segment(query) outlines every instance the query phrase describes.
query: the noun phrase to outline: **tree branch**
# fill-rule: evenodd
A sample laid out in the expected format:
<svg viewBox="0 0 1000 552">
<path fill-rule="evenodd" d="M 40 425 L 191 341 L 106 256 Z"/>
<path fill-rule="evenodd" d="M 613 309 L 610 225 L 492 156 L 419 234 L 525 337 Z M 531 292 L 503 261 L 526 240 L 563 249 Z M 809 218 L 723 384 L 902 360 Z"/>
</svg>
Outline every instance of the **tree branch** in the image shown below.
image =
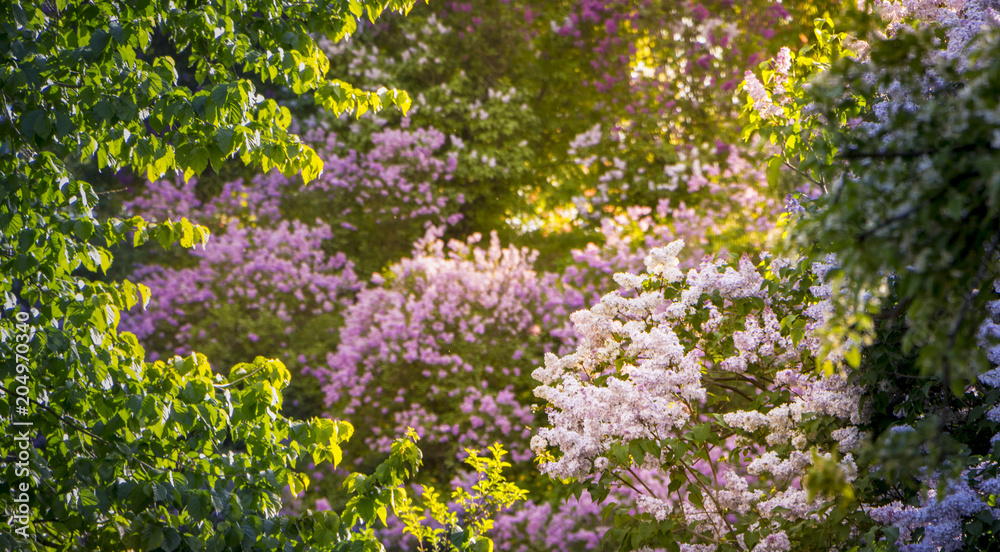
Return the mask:
<svg viewBox="0 0 1000 552">
<path fill-rule="evenodd" d="M 101 436 L 94 433 L 89 429 L 80 424 L 68 417 L 60 413 L 48 406 L 29 397 L 25 397 L 28 401 L 54 417 L 59 423 L 64 424 L 114 449 L 114 444 L 108 441 Z M 155 470 L 160 470 L 161 468 L 155 467 L 136 457 L 135 460 L 148 469 Z M 13 392 L 1 384 L 0 389 L 6 392 L 9 398 L 14 396 Z"/>
<path fill-rule="evenodd" d="M 820 188 L 824 194 L 828 194 L 827 186 L 823 183 L 817 180 L 808 174 L 802 171 L 797 167 L 792 165 L 785 160 L 782 161 L 784 165 L 812 183 Z"/>
<path fill-rule="evenodd" d="M 972 280 L 970 288 L 965 295 L 963 303 L 958 316 L 948 334 L 948 349 L 950 350 L 953 346 L 959 330 L 970 308 L 977 291 L 986 275 L 986 270 L 992 259 L 1000 238 L 1000 232 L 994 234 L 990 241 L 983 259 L 977 271 Z"/>
</svg>

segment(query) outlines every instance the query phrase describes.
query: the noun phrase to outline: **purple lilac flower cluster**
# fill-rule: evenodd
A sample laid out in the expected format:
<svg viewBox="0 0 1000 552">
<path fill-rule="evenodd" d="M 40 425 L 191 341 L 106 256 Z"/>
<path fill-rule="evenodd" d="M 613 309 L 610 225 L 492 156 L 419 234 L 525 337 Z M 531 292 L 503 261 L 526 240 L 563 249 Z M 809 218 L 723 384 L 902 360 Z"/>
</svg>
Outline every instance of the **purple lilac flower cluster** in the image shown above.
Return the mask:
<svg viewBox="0 0 1000 552">
<path fill-rule="evenodd" d="M 512 247 L 502 248 L 495 234 L 486 248 L 478 246 L 478 234 L 464 242 L 440 240 L 440 230 L 434 229 L 419 243 L 413 257 L 404 259 L 373 280 L 376 286 L 359 292 L 356 303 L 346 311 L 338 348 L 328 356 L 326 366 L 312 371 L 324 381 L 328 405 L 356 420 L 360 431 L 354 442 L 377 450 L 402 428 L 415 426 L 426 441 L 443 445 L 441 461 L 453 461 L 464 447 L 483 447 L 497 440 L 503 441 L 517 462 L 529 459 L 527 428 L 535 418 L 524 399 L 529 396 L 528 373 L 540 363 L 543 353 L 565 350 L 570 344 L 562 289 L 554 275 L 536 273 L 532 267 L 538 253 Z"/>
<path fill-rule="evenodd" d="M 423 224 L 452 225 L 462 218 L 456 209 L 465 201 L 461 193 L 452 198 L 440 194 L 442 183 L 450 181 L 456 168 L 456 159 L 452 157 L 441 158 L 435 154 L 445 143 L 446 136 L 433 128 L 423 128 L 411 130 L 387 129 L 371 134 L 372 148 L 364 153 L 346 147 L 333 132 L 329 132 L 321 125 L 304 133 L 304 139 L 314 145 L 324 161 L 324 173 L 308 187 L 308 197 L 312 198 L 317 195 L 334 199 L 334 213 L 342 219 L 341 226 L 350 229 L 359 225 L 385 226 L 394 220 L 420 220 Z"/>
<path fill-rule="evenodd" d="M 337 313 L 353 302 L 353 296 L 360 287 L 351 262 L 342 254 L 327 255 L 321 244 L 332 235 L 325 223 L 310 227 L 296 221 L 283 221 L 272 227 L 242 227 L 234 221 L 203 250 L 192 250 L 197 263 L 187 268 L 146 265 L 135 270 L 135 277 L 150 287 L 152 294 L 147 311 L 124 313 L 122 324 L 146 343 L 152 344 L 149 356 L 154 359 L 161 355 L 187 354 L 193 349 L 214 353 L 214 358 L 236 361 L 249 354 L 277 355 L 293 344 L 299 345 L 314 339 L 317 321 L 333 324 Z M 329 345 L 331 340 L 327 330 L 321 340 Z"/>
<path fill-rule="evenodd" d="M 124 208 L 156 221 L 192 216 L 214 232 L 209 247 L 177 257 L 159 255 L 163 263 L 138 265 L 133 277 L 149 286 L 153 295 L 149 309 L 125 314 L 122 328 L 136 333 L 147 345 L 151 358 L 194 350 L 206 353 L 222 368 L 258 355 L 282 358 L 295 373 L 306 373 L 336 347 L 341 313 L 362 286 L 356 275 L 357 267 L 378 267 L 388 258 L 405 252 L 428 224 L 453 224 L 462 216 L 456 211 L 464 198 L 443 196 L 438 182 L 450 180 L 456 160 L 435 157 L 445 137 L 433 129 L 374 133 L 368 151 L 349 149 L 320 127 L 306 133 L 325 160 L 325 173 L 308 187 L 277 172 L 225 182 L 214 195 L 196 179 L 148 183 Z M 372 242 L 376 233 L 383 247 L 376 251 L 337 246 Z"/>
<path fill-rule="evenodd" d="M 601 512 L 602 506 L 585 491 L 579 498 L 571 497 L 554 505 L 540 500 L 529 500 L 519 505 L 516 509 L 497 518 L 493 537 L 499 549 L 514 552 L 529 552 L 543 545 L 545 550 L 560 551 L 580 551 L 599 550 L 601 537 L 607 528 L 603 525 Z M 533 537 L 531 541 L 526 541 L 525 534 Z"/>
</svg>

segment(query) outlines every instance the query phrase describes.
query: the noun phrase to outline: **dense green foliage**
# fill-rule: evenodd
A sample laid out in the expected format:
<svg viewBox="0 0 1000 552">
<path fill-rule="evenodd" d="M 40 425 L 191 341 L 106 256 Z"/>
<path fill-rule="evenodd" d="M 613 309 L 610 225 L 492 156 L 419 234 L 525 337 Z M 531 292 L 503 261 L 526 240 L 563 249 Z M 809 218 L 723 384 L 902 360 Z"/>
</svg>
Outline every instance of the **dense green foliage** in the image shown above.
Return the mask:
<svg viewBox="0 0 1000 552">
<path fill-rule="evenodd" d="M 385 9 L 408 10 L 413 2 L 352 0 L 327 4 L 271 2 L 181 3 L 164 8 L 152 2 L 44 3 L 13 3 L 4 8 L 3 67 L 5 174 L 14 175 L 13 157 L 27 163 L 28 152 L 50 150 L 55 154 L 85 160 L 95 156 L 99 169 L 133 168 L 155 179 L 172 170 L 189 176 L 201 173 L 210 163 L 218 169 L 226 158 L 238 156 L 244 163 L 279 168 L 288 173 L 303 171 L 308 181 L 323 168 L 313 151 L 288 132 L 289 112 L 259 95 L 254 81 L 288 87 L 298 94 L 314 91 L 319 102 L 336 111 L 380 110 L 383 98 L 406 108 L 409 101 L 397 92 L 366 93 L 327 78 L 329 62 L 310 34 L 323 33 L 338 41 L 355 31 L 364 11 L 373 19 Z M 188 49 L 187 60 L 193 73 L 180 81 L 174 57 Z"/>
<path fill-rule="evenodd" d="M 386 101 L 407 109 L 407 96 L 394 91 L 362 92 L 327 77 L 328 61 L 311 36 L 320 32 L 338 40 L 353 32 L 365 11 L 372 20 L 386 8 L 407 11 L 413 2 L 349 1 L 319 4 L 296 2 L 194 2 L 164 6 L 149 2 L 47 2 L 4 4 L 0 41 L 3 112 L 0 116 L 0 233 L 3 255 L 2 373 L 5 400 L 0 407 L 6 461 L 0 481 L 0 505 L 16 517 L 6 519 L 0 542 L 6 550 L 254 550 L 380 549 L 372 528 L 400 498 L 402 482 L 418 468 L 421 456 L 412 439 L 402 437 L 372 476 L 354 476 L 343 511 L 288 515 L 281 512 L 285 492 L 299 493 L 309 485 L 306 463 L 341 462 L 340 444 L 354 432 L 350 424 L 319 417 L 303 422 L 282 416 L 282 393 L 291 375 L 280 361 L 260 359 L 236 365 L 226 376 L 212 370 L 204 356 L 194 354 L 150 363 L 134 335 L 117 331 L 121 312 L 149 302 L 149 289 L 126 281 L 99 281 L 94 275 L 107 272 L 113 260 L 111 248 L 123 242 L 205 247 L 209 231 L 186 220 L 148 223 L 141 218 L 97 218 L 98 194 L 80 177 L 93 162 L 98 170 L 131 170 L 155 178 L 171 170 L 189 177 L 232 158 L 266 169 L 275 167 L 313 180 L 323 167 L 315 152 L 288 131 L 289 111 L 258 95 L 256 82 L 287 86 L 296 93 L 314 92 L 317 101 L 336 111 L 378 111 Z M 472 527 L 452 540 L 461 547 L 489 543 Z M 179 77 L 176 65 L 181 51 L 194 74 Z"/>
<path fill-rule="evenodd" d="M 772 163 L 785 165 L 827 192 L 792 209 L 785 249 L 813 260 L 837 259 L 828 279 L 834 290 L 830 322 L 825 328 L 820 364 L 829 371 L 839 359 L 845 359 L 865 391 L 861 401 L 869 413 L 861 429 L 867 437 L 858 457 L 863 476 L 853 485 L 859 502 L 873 505 L 872 518 L 882 524 L 865 535 L 867 546 L 879 550 L 880 535 L 899 546 L 987 549 L 994 544 L 1000 523 L 995 514 L 978 509 L 996 501 L 995 479 L 1000 458 L 996 443 L 998 391 L 996 387 L 998 293 L 1000 221 L 1000 184 L 996 176 L 996 99 L 993 91 L 1000 73 L 995 54 L 998 37 L 974 20 L 982 5 L 974 2 L 964 14 L 967 19 L 940 26 L 918 19 L 888 38 L 871 32 L 881 22 L 864 13 L 843 18 L 854 33 L 834 32 L 832 19 L 818 22 L 817 44 L 793 57 L 792 71 L 782 93 L 776 93 L 777 70 L 762 73 L 777 111 L 763 117 L 751 99 L 747 102 L 748 135 L 757 132 L 782 148 Z"/>
</svg>

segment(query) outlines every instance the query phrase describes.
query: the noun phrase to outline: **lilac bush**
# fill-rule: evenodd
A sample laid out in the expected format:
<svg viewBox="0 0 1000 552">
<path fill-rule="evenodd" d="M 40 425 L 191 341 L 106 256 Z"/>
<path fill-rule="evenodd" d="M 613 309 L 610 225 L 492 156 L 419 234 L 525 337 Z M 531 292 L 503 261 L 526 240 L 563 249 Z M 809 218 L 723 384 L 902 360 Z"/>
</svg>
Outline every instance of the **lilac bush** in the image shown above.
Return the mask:
<svg viewBox="0 0 1000 552">
<path fill-rule="evenodd" d="M 412 91 L 413 107 L 402 119 L 391 113 L 360 121 L 328 120 L 351 144 L 385 128 L 435 127 L 448 136 L 448 153 L 459 160 L 451 187 L 467 195 L 465 233 L 501 230 L 508 225 L 533 229 L 552 223 L 552 216 L 578 224 L 569 213 L 574 197 L 590 194 L 597 206 L 588 220 L 598 223 L 607 204 L 622 209 L 635 204 L 655 208 L 659 200 L 669 198 L 675 208 L 682 200 L 689 207 L 710 199 L 708 195 L 670 186 L 671 175 L 663 169 L 690 162 L 697 150 L 703 165 L 724 168 L 738 136 L 737 105 L 731 100 L 742 73 L 761 59 L 761 53 L 776 40 L 774 30 L 797 38 L 801 21 L 810 21 L 827 6 L 824 1 L 806 7 L 767 0 L 750 3 L 735 11 L 727 1 L 669 3 L 592 0 L 542 4 L 528 1 L 478 2 L 470 0 L 418 6 L 410 17 L 366 28 L 352 43 L 320 42 L 334 65 L 367 87 L 401 87 Z"/>
<path fill-rule="evenodd" d="M 347 254 L 365 267 L 366 272 L 374 271 L 406 254 L 429 225 L 451 226 L 462 220 L 461 207 L 465 200 L 461 192 L 448 191 L 447 187 L 456 169 L 457 159 L 441 152 L 446 142 L 446 136 L 432 127 L 411 129 L 384 129 L 371 134 L 369 147 L 362 151 L 346 146 L 335 132 L 327 131 L 321 122 L 317 127 L 304 133 L 304 138 L 314 145 L 325 162 L 324 173 L 303 190 L 287 181 L 282 182 L 285 215 L 305 220 L 320 219 L 341 230 L 331 246 Z M 368 244 L 379 243 L 378 251 L 372 251 Z"/>
<path fill-rule="evenodd" d="M 551 353 L 533 376 L 543 384 L 534 393 L 547 403 L 548 425 L 537 430 L 531 444 L 542 460 L 541 471 L 559 479 L 575 479 L 601 501 L 612 491 L 632 490 L 636 495 L 635 506 L 619 505 L 614 514 L 627 520 L 607 534 L 612 543 L 658 547 L 678 541 L 712 550 L 748 549 L 789 550 L 788 541 L 807 543 L 815 540 L 807 528 L 826 519 L 834 503 L 821 496 L 811 496 L 801 482 L 810 469 L 825 466 L 846 483 L 858 475 L 852 455 L 863 414 L 860 408 L 860 389 L 847 372 L 813 376 L 807 366 L 821 341 L 812 333 L 823 325 L 828 311 L 822 306 L 832 293 L 828 285 L 810 285 L 811 273 L 799 273 L 787 260 L 775 259 L 758 269 L 745 257 L 734 265 L 708 260 L 684 274 L 678 256 L 683 244 L 679 241 L 651 250 L 644 260 L 647 274 L 616 273 L 615 278 L 622 291 L 606 294 L 596 306 L 571 316 L 581 339 L 576 353 L 559 357 Z M 816 266 L 820 281 L 827 267 Z M 824 435 L 825 426 L 839 431 Z"/>
<path fill-rule="evenodd" d="M 502 439 L 511 451 L 517 472 L 530 473 L 529 429 L 545 421 L 530 409 L 531 372 L 540 366 L 545 353 L 566 354 L 576 345 L 577 336 L 570 324 L 570 314 L 601 298 L 594 295 L 618 272 L 630 270 L 669 236 L 672 228 L 652 222 L 648 208 L 634 208 L 622 216 L 604 221 L 605 244 L 572 251 L 573 261 L 561 274 L 539 273 L 532 269 L 538 253 L 512 247 L 502 248 L 495 234 L 486 248 L 477 234 L 464 241 L 440 239 L 440 230 L 430 232 L 409 257 L 372 278 L 372 286 L 360 292 L 354 305 L 347 309 L 336 352 L 327 356 L 326 366 L 310 370 L 323 381 L 330 409 L 360 421 L 357 457 L 377 457 L 398 432 L 414 426 L 423 439 L 428 460 L 448 475 L 460 463 L 463 448 Z M 550 545 L 566 537 L 557 550 L 585 550 L 600 538 L 606 528 L 599 521 L 599 505 L 587 498 L 571 503 L 548 504 L 538 498 L 525 503 L 521 512 L 498 516 L 498 541 L 516 547 L 529 545 L 515 532 L 542 527 Z M 628 489 L 615 490 L 622 504 L 633 504 L 639 495 Z"/>
<path fill-rule="evenodd" d="M 530 498 L 508 513 L 497 517 L 493 538 L 501 549 L 513 552 L 529 552 L 542 547 L 546 550 L 567 552 L 596 550 L 600 548 L 600 539 L 608 528 L 601 516 L 601 506 L 591 498 L 585 491 L 579 498 L 571 497 L 554 503 Z"/>
<path fill-rule="evenodd" d="M 746 81 L 747 136 L 759 132 L 779 147 L 775 159 L 829 192 L 815 201 L 802 201 L 799 223 L 789 229 L 789 246 L 807 254 L 836 254 L 839 292 L 829 307 L 830 321 L 823 333 L 825 350 L 856 350 L 853 364 L 871 414 L 859 437 L 859 474 L 853 506 L 867 518 L 855 522 L 869 547 L 893 546 L 901 550 L 976 550 L 994 547 L 1000 524 L 995 505 L 995 479 L 1000 471 L 1000 451 L 997 447 L 996 329 L 998 215 L 994 172 L 977 169 L 995 164 L 996 104 L 998 6 L 992 1 L 873 1 L 859 17 L 871 25 L 853 37 L 829 17 L 817 23 L 818 42 L 808 51 L 789 49 Z"/>
<path fill-rule="evenodd" d="M 144 339 L 151 358 L 196 350 L 207 353 L 223 365 L 236 364 L 249 354 L 283 358 L 295 375 L 324 363 L 327 353 L 336 348 L 343 311 L 363 286 L 357 275 L 360 270 L 373 270 L 407 249 L 427 225 L 456 223 L 461 216 L 456 210 L 463 198 L 441 195 L 440 182 L 450 179 L 455 161 L 434 157 L 444 137 L 432 129 L 375 133 L 371 149 L 362 152 L 342 146 L 333 135 L 318 127 L 305 134 L 326 161 L 326 171 L 305 189 L 297 178 L 289 178 L 277 172 L 223 183 L 217 195 L 209 195 L 196 179 L 149 183 L 124 208 L 157 221 L 193 214 L 214 233 L 210 245 L 178 259 L 166 253 L 151 257 L 151 263 L 135 267 L 135 278 L 152 288 L 152 308 L 124 315 L 124 326 Z M 303 412 L 314 414 L 319 406 L 317 387 L 298 377 L 290 404 L 303 403 Z M 377 239 L 381 246 L 376 250 L 360 247 Z"/>
<path fill-rule="evenodd" d="M 539 274 L 531 268 L 538 254 L 525 249 L 502 248 L 495 234 L 486 247 L 478 245 L 478 234 L 463 242 L 440 240 L 441 230 L 432 230 L 416 246 L 413 257 L 404 259 L 373 279 L 374 286 L 359 292 L 356 303 L 346 311 L 338 349 L 327 357 L 326 365 L 312 370 L 323 381 L 329 407 L 362 421 L 356 442 L 377 451 L 401 428 L 415 426 L 425 442 L 440 444 L 424 453 L 443 465 L 456 465 L 463 447 L 477 447 L 501 438 L 517 463 L 529 460 L 527 429 L 535 419 L 528 405 L 528 373 L 540 363 L 543 353 L 565 350 L 573 339 L 565 325 L 567 314 L 559 281 L 551 274 Z"/>
<path fill-rule="evenodd" d="M 321 360 L 335 343 L 336 335 L 331 329 L 339 324 L 341 310 L 350 304 L 361 285 L 349 260 L 342 254 L 328 255 L 321 244 L 332 235 L 325 223 L 310 227 L 296 221 L 283 221 L 274 227 L 241 227 L 233 220 L 223 233 L 216 234 L 205 249 L 191 251 L 195 264 L 185 268 L 154 264 L 137 267 L 134 277 L 148 285 L 153 292 L 147 311 L 123 313 L 122 324 L 151 346 L 148 350 L 150 359 L 198 350 L 218 358 L 223 366 L 236 363 L 248 357 L 283 358 L 297 374 Z M 297 377 L 292 379 L 292 390 L 287 401 L 291 411 L 313 415 L 317 406 L 315 386 Z"/>
</svg>

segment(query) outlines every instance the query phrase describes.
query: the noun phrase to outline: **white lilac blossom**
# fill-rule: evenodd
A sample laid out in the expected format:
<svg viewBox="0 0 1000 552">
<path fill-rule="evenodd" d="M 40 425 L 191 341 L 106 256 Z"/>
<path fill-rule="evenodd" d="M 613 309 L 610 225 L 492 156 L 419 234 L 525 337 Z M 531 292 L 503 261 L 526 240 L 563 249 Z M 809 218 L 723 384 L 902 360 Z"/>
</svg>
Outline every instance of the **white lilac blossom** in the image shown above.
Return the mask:
<svg viewBox="0 0 1000 552">
<path fill-rule="evenodd" d="M 782 47 L 775 58 L 774 63 L 775 67 L 774 82 L 774 94 L 780 97 L 785 95 L 785 86 L 788 81 L 791 68 L 791 53 L 788 47 Z"/>
<path fill-rule="evenodd" d="M 748 483 L 746 478 L 738 474 L 733 469 L 725 469 L 723 473 L 724 487 L 716 493 L 716 498 L 722 508 L 732 511 L 740 515 L 744 515 L 749 513 L 754 504 L 760 501 L 764 494 L 762 490 L 756 490 L 750 491 Z"/>
<path fill-rule="evenodd" d="M 770 534 L 765 537 L 753 548 L 753 552 L 788 552 L 791 548 L 791 544 L 787 535 L 784 531 L 780 531 Z"/>
<path fill-rule="evenodd" d="M 670 512 L 671 508 L 669 504 L 655 497 L 644 495 L 639 495 L 636 500 L 636 505 L 640 511 L 651 514 L 657 521 L 664 521 Z"/>
<path fill-rule="evenodd" d="M 662 248 L 658 248 L 651 250 L 644 261 L 647 271 L 651 275 L 656 276 L 669 283 L 679 282 L 683 277 L 683 273 L 679 269 L 680 262 L 677 255 L 684 244 L 682 240 L 677 240 Z"/>
<path fill-rule="evenodd" d="M 679 552 L 716 552 L 717 548 L 717 545 L 711 544 L 680 544 Z"/>
<path fill-rule="evenodd" d="M 578 150 L 584 149 L 599 144 L 603 138 L 602 128 L 599 122 L 587 131 L 578 135 L 571 140 L 569 144 L 569 150 L 570 155 L 575 155 Z"/>
<path fill-rule="evenodd" d="M 770 281 L 784 291 L 771 292 L 764 275 L 745 257 L 735 266 L 708 260 L 685 274 L 680 268 L 681 240 L 651 250 L 645 258 L 646 274 L 615 273 L 614 279 L 622 290 L 604 295 L 594 307 L 571 315 L 579 339 L 576 352 L 561 357 L 551 353 L 533 375 L 541 384 L 534 393 L 547 404 L 548 426 L 537 429 L 531 448 L 543 458 L 539 469 L 553 477 L 585 479 L 601 473 L 640 478 L 633 470 L 646 469 L 635 502 L 637 509 L 659 520 L 670 518 L 700 524 L 699 535 L 710 535 L 717 545 L 731 537 L 728 516 L 759 516 L 777 525 L 755 550 L 789 550 L 790 542 L 780 524 L 820 518 L 824 497 L 810 498 L 800 482 L 813 463 L 814 453 L 832 462 L 832 447 L 845 454 L 836 463 L 848 483 L 858 475 L 851 452 L 859 441 L 861 388 L 840 372 L 817 375 L 801 363 L 817 340 L 805 336 L 795 341 L 778 317 L 794 311 L 800 315 L 809 307 L 827 300 L 800 289 L 795 282 Z M 766 380 L 745 389 L 788 389 L 789 399 L 753 410 L 725 409 L 725 403 L 710 397 L 709 387 L 732 380 L 734 371 L 742 378 Z M 678 438 L 691 447 L 705 446 L 708 460 L 687 457 L 667 463 L 651 454 L 622 461 L 614 448 L 652 440 L 667 446 Z M 656 482 L 689 473 L 667 474 L 682 462 L 710 481 L 698 503 L 657 489 Z M 821 443 L 808 439 L 802 423 L 822 416 L 841 424 L 835 435 Z M 737 434 L 725 440 L 710 440 L 710 433 L 689 439 L 710 413 L 720 414 L 726 430 Z M 736 325 L 722 347 L 706 329 L 731 324 Z M 735 305 L 756 305 L 748 315 L 735 316 Z M 790 262 L 774 258 L 772 274 Z"/>
</svg>

